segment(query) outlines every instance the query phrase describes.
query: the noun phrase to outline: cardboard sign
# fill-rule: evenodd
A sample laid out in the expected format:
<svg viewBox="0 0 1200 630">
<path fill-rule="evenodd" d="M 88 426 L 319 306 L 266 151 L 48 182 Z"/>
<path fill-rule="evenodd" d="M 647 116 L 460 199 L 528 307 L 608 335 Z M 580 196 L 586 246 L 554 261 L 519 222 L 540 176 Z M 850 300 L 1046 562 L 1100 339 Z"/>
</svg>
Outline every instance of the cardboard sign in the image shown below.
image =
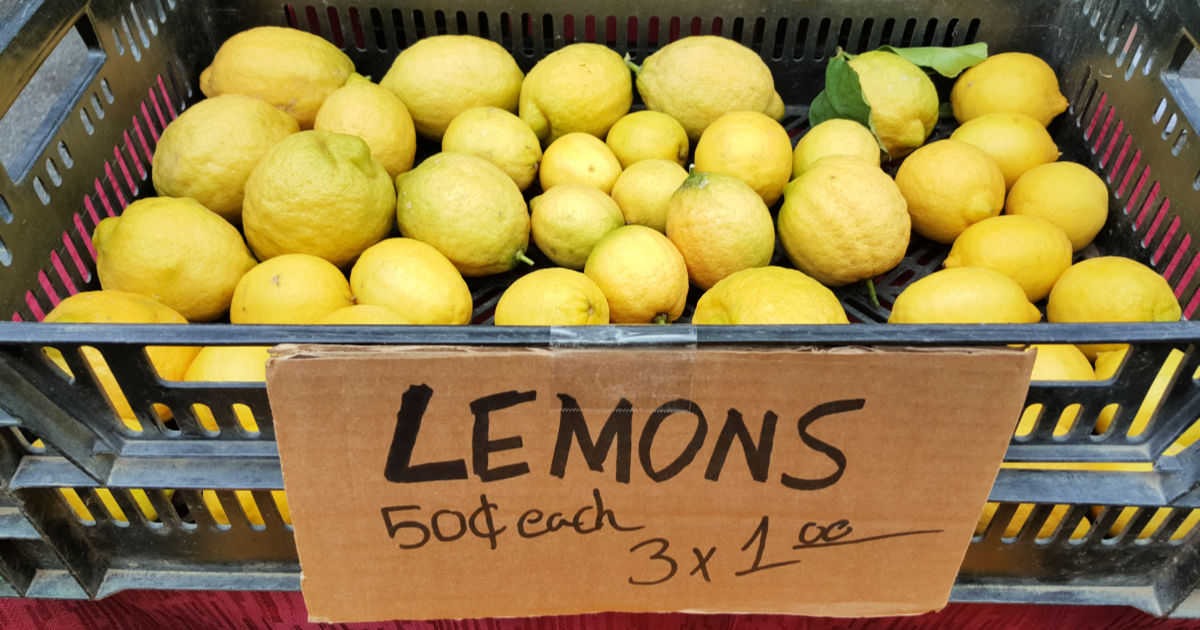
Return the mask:
<svg viewBox="0 0 1200 630">
<path fill-rule="evenodd" d="M 1025 399 L 1034 354 L 1015 350 L 908 351 L 686 348 L 583 349 L 282 347 L 268 367 L 268 388 L 303 573 L 302 590 L 312 620 L 329 621 L 527 616 L 598 611 L 761 612 L 859 616 L 918 613 L 943 607 Z"/>
</svg>

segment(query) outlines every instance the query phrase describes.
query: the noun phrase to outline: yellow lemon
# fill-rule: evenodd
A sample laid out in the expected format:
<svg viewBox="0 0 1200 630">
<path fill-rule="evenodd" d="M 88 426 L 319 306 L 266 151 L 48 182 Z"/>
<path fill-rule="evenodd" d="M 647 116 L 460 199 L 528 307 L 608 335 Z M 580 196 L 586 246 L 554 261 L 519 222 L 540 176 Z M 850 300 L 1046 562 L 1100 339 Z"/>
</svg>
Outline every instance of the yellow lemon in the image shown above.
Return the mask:
<svg viewBox="0 0 1200 630">
<path fill-rule="evenodd" d="M 665 233 L 666 227 L 668 202 L 674 193 L 688 176 L 687 171 L 673 161 L 658 159 L 646 159 L 635 163 L 624 170 L 615 182 L 611 195 L 620 207 L 626 223 L 647 226 Z"/>
<path fill-rule="evenodd" d="M 789 136 L 780 124 L 764 114 L 753 112 L 730 112 L 713 121 L 701 136 L 696 146 L 695 167 L 697 171 L 729 175 L 740 179 L 751 187 L 769 207 L 780 197 L 792 171 L 792 149 Z"/>
<path fill-rule="evenodd" d="M 245 182 L 252 170 L 271 147 L 299 129 L 297 120 L 261 100 L 238 94 L 228 94 L 204 100 L 187 109 L 164 129 L 155 150 L 152 165 L 152 177 L 155 190 L 159 196 L 192 198 L 233 223 L 240 221 Z"/>
<path fill-rule="evenodd" d="M 1128 436 L 1135 437 L 1142 434 L 1149 425 L 1151 419 L 1157 410 L 1185 355 L 1181 350 L 1172 349 L 1157 373 L 1140 405 L 1137 409 L 1128 431 Z M 1123 363 L 1128 351 L 1128 345 L 1116 350 L 1098 353 L 1095 362 L 1095 372 L 1097 380 L 1106 380 L 1113 377 Z M 1183 451 L 1200 439 L 1200 420 L 1197 420 L 1186 430 L 1164 451 L 1163 455 L 1176 455 Z M 1095 428 L 1095 434 L 1103 434 L 1109 429 L 1118 409 L 1118 405 L 1111 404 L 1101 409 Z"/>
<path fill-rule="evenodd" d="M 907 202 L 914 230 L 923 236 L 940 243 L 949 244 L 970 225 L 999 214 L 1004 207 L 1005 185 L 1003 173 L 993 159 L 975 146 L 956 140 L 940 140 L 921 147 L 904 160 L 897 173 L 895 180 Z"/>
<path fill-rule="evenodd" d="M 291 253 L 309 254 L 323 258 L 339 266 L 348 264 L 370 245 L 380 240 L 391 230 L 395 208 L 394 188 L 385 168 L 372 157 L 368 145 L 358 137 L 323 131 L 307 131 L 292 135 L 272 148 L 252 172 L 247 182 L 243 211 L 243 226 L 247 241 L 260 260 Z"/>
<path fill-rule="evenodd" d="M 1030 301 L 1037 302 L 1045 298 L 1061 274 L 1072 264 L 1072 249 L 1070 241 L 1059 227 L 1041 218 L 1021 215 L 1005 215 L 985 219 L 968 227 L 956 238 L 944 264 L 946 268 L 961 267 L 986 267 L 1007 275 L 1021 285 Z"/>
<path fill-rule="evenodd" d="M 941 270 L 920 279 L 906 287 L 895 300 L 889 322 L 898 324 L 937 323 L 1035 323 L 1041 319 L 1041 313 L 1026 297 L 1023 289 L 1011 278 L 993 270 L 979 267 L 962 267 Z"/>
<path fill-rule="evenodd" d="M 1028 115 L 1044 126 L 1067 108 L 1068 102 L 1059 90 L 1058 80 L 1052 68 L 1042 59 L 1028 53 L 1010 52 L 993 55 L 962 73 L 954 84 L 951 94 L 951 103 L 955 117 L 961 124 L 985 114 L 996 112 L 1016 112 Z"/>
<path fill-rule="evenodd" d="M 410 238 L 389 238 L 367 249 L 351 269 L 350 287 L 359 304 L 387 307 L 410 324 L 432 324 L 451 325 L 466 324 L 470 322 L 473 306 L 472 296 L 465 281 L 450 260 L 430 245 Z"/>
<path fill-rule="evenodd" d="M 218 318 L 228 310 L 234 287 L 243 274 L 255 265 L 255 261 L 236 228 L 192 199 L 159 197 L 139 200 L 129 205 L 120 216 L 106 218 L 98 224 L 92 237 L 97 256 L 97 271 L 102 288 L 147 295 L 172 308 L 191 321 L 208 321 Z"/>
<path fill-rule="evenodd" d="M 939 113 L 939 101 L 936 89 L 928 75 L 919 67 L 897 54 L 885 51 L 872 51 L 853 57 L 848 63 L 858 76 L 863 96 L 871 108 L 870 121 L 876 135 L 891 159 L 902 157 L 923 144 L 936 125 Z"/>
<path fill-rule="evenodd" d="M 265 525 L 264 518 L 251 490 L 233 490 L 234 495 L 245 519 L 249 524 L 259 527 Z M 201 498 L 214 521 L 218 524 L 224 526 L 230 525 L 230 517 L 216 491 L 212 490 L 202 490 Z M 290 508 L 284 490 L 270 490 L 270 498 L 278 511 L 280 517 L 285 524 L 291 524 Z M 241 517 L 235 517 L 240 523 Z"/>
<path fill-rule="evenodd" d="M 855 157 L 875 166 L 880 166 L 880 147 L 875 137 L 869 129 L 854 121 L 845 119 L 830 119 L 819 124 L 809 130 L 797 143 L 792 156 L 792 177 L 797 178 L 822 158 L 836 155 Z"/>
<path fill-rule="evenodd" d="M 557 265 L 573 269 L 582 269 L 595 244 L 605 235 L 624 224 L 624 218 L 619 207 L 613 199 L 596 188 L 579 184 L 563 184 L 552 188 L 530 201 L 532 238 L 540 250 Z"/>
<path fill-rule="evenodd" d="M 1055 162 L 1037 166 L 1025 172 L 1012 187 L 1008 197 L 1006 208 L 1008 214 L 1038 216 L 1056 224 L 1066 232 L 1072 243 L 1074 250 L 1078 251 L 1089 245 L 1103 227 L 1108 217 L 1108 189 L 1103 180 L 1086 166 L 1070 162 Z"/>
<path fill-rule="evenodd" d="M 440 35 L 421 39 L 402 51 L 380 82 L 381 86 L 395 93 L 404 101 L 419 135 L 439 141 L 451 121 L 462 112 L 475 107 L 490 106 L 509 111 L 516 111 L 524 75 L 509 52 L 493 41 L 469 35 Z"/>
<path fill-rule="evenodd" d="M 990 156 L 997 164 L 1004 175 L 1006 187 L 1011 188 L 1020 176 L 1034 167 L 1056 161 L 1061 154 L 1053 140 L 1042 124 L 1028 115 L 1016 112 L 993 112 L 972 119 L 963 124 L 950 135 L 951 139 L 962 141 L 977 147 Z"/>
<path fill-rule="evenodd" d="M 845 156 L 831 156 L 817 162 L 786 188 L 784 201 L 778 215 L 778 229 L 781 242 L 789 258 L 797 268 L 827 285 L 839 286 L 874 277 L 895 267 L 903 258 L 910 240 L 911 224 L 905 200 L 895 182 L 880 169 L 861 159 Z"/>
<path fill-rule="evenodd" d="M 495 324 L 503 326 L 564 326 L 609 324 L 609 307 L 606 298 L 598 285 L 586 275 L 577 271 L 559 268 L 548 268 L 534 271 L 521 277 L 506 289 L 500 298 L 495 311 Z"/>
<path fill-rule="evenodd" d="M 1181 314 L 1181 308 L 1170 286 L 1162 276 L 1152 269 L 1132 259 L 1114 256 L 1107 256 L 1085 260 L 1075 264 L 1062 273 L 1050 293 L 1047 309 L 1048 320 L 1055 323 L 1074 322 L 1160 322 L 1179 321 Z M 1119 349 L 1121 344 L 1091 344 L 1080 347 L 1091 358 L 1100 352 Z"/>
<path fill-rule="evenodd" d="M 726 175 L 696 172 L 689 176 L 668 201 L 666 234 L 683 256 L 691 282 L 705 290 L 731 274 L 748 268 L 767 266 L 774 251 L 775 233 L 770 212 L 757 193 L 739 179 Z"/>
<path fill-rule="evenodd" d="M 698 325 L 714 324 L 721 325 L 805 324 L 844 324 L 849 323 L 843 308 L 834 293 L 816 280 L 797 270 L 774 266 L 766 266 L 737 271 L 717 282 L 700 297 L 691 321 Z"/>
<path fill-rule="evenodd" d="M 539 140 L 528 125 L 512 113 L 496 107 L 478 107 L 464 111 L 453 119 L 442 137 L 442 151 L 467 154 L 482 158 L 497 166 L 513 179 L 521 191 L 525 190 L 532 182 L 537 172 L 543 155 Z"/>
<path fill-rule="evenodd" d="M 627 113 L 632 103 L 632 81 L 629 70 L 620 55 L 605 46 L 592 43 L 577 43 L 566 46 L 547 55 L 532 68 L 521 87 L 518 112 L 543 142 L 550 143 L 567 134 L 580 132 L 603 138 L 616 121 Z"/>
<path fill-rule="evenodd" d="M 463 276 L 485 276 L 510 270 L 519 262 L 529 260 L 523 255 L 528 245 L 530 226 L 528 209 L 520 190 L 504 171 L 485 159 L 471 155 L 454 153 L 439 153 L 427 159 L 416 168 L 398 177 L 396 185 L 398 195 L 396 210 L 400 231 L 405 236 L 428 243 L 449 259 Z"/>
<path fill-rule="evenodd" d="M 539 178 L 543 191 L 561 184 L 581 184 L 594 187 L 605 193 L 609 193 L 621 172 L 621 164 L 609 147 L 595 136 L 579 132 L 562 135 L 546 149 L 539 172 Z"/>
<path fill-rule="evenodd" d="M 321 258 L 305 254 L 285 254 L 260 263 L 243 276 L 235 289 L 230 315 L 231 324 L 314 324 L 337 309 L 354 304 L 349 284 L 338 267 Z"/>
<path fill-rule="evenodd" d="M 318 112 L 314 124 L 314 129 L 357 136 L 364 140 L 369 147 L 372 157 L 382 165 L 391 177 L 412 168 L 416 146 L 416 137 L 412 119 L 401 99 L 392 92 L 355 73 L 347 81 L 345 85 L 329 95 Z"/>
<path fill-rule="evenodd" d="M 1031 376 L 1031 381 L 1084 381 L 1093 380 L 1097 378 L 1087 357 L 1075 346 L 1068 344 L 1035 344 L 1030 347 L 1037 349 L 1037 353 Z M 1021 436 L 1029 434 L 1034 428 L 1043 407 L 1039 402 L 1026 408 L 1023 413 L 1014 434 Z M 1056 425 L 1053 435 L 1060 435 L 1068 432 L 1079 413 L 1079 405 L 1069 405 L 1063 412 Z"/>
<path fill-rule="evenodd" d="M 599 286 L 608 302 L 611 322 L 616 323 L 667 323 L 678 319 L 685 306 L 688 290 L 688 273 L 683 257 L 667 237 L 649 227 L 629 225 L 619 228 L 609 233 L 595 245 L 583 272 Z"/>
<path fill-rule="evenodd" d="M 269 358 L 269 346 L 209 346 L 201 349 L 184 376 L 184 380 L 196 382 L 264 382 L 266 378 L 266 363 Z M 243 430 L 252 433 L 258 433 L 259 429 L 251 409 L 242 403 L 233 404 L 234 416 Z M 212 410 L 205 405 L 195 404 L 192 411 L 202 426 L 210 432 L 218 432 L 220 429 Z"/>
<path fill-rule="evenodd" d="M 1004 529 L 1003 536 L 1009 538 L 1017 537 L 1021 532 L 1033 509 L 1033 503 L 1020 503 L 1009 522 L 1003 525 Z M 1054 506 L 1036 535 L 1037 538 L 1051 538 L 1059 528 L 1062 521 L 1068 514 L 1070 507 L 1064 504 Z M 993 520 L 999 504 L 992 502 L 987 502 L 974 532 L 976 536 L 981 536 L 987 531 L 989 523 Z M 1073 541 L 1085 537 L 1092 526 L 1087 517 L 1082 517 L 1069 536 Z"/>
<path fill-rule="evenodd" d="M 343 307 L 320 319 L 318 323 L 324 325 L 407 325 L 414 323 L 408 319 L 402 316 L 390 308 L 371 304 L 356 304 L 351 306 Z"/>
<path fill-rule="evenodd" d="M 756 52 L 731 39 L 714 36 L 688 36 L 668 44 L 649 56 L 637 70 L 637 88 L 648 109 L 665 113 L 681 123 L 691 140 L 697 140 L 705 129 L 720 116 L 733 111 L 750 111 L 764 113 L 777 120 L 784 114 L 783 103 L 775 89 L 771 71 Z"/>
<path fill-rule="evenodd" d="M 686 132 L 681 124 L 669 115 L 651 110 L 644 110 L 625 115 L 614 124 L 607 134 L 606 142 L 621 163 L 622 167 L 627 169 L 632 165 L 640 161 L 650 159 L 660 159 L 673 161 L 681 166 L 686 166 L 689 155 L 689 140 Z"/>
<path fill-rule="evenodd" d="M 211 65 L 202 72 L 199 80 L 201 91 L 209 97 L 225 94 L 241 94 L 261 99 L 296 118 L 302 128 L 311 128 L 317 112 L 326 97 L 344 84 L 355 68 L 349 57 L 323 38 L 297 29 L 265 26 L 248 29 L 236 34 L 225 41 L 218 50 Z"/>
</svg>

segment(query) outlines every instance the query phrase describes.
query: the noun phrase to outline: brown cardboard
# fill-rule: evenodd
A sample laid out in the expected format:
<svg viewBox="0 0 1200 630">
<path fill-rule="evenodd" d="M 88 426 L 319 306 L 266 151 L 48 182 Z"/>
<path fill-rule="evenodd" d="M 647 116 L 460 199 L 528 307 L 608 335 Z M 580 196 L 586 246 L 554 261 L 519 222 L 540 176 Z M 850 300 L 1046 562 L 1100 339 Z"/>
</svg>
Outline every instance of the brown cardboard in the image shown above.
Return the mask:
<svg viewBox="0 0 1200 630">
<path fill-rule="evenodd" d="M 699 611 L 861 616 L 919 613 L 943 607 L 1026 395 L 1034 353 L 1007 349 L 917 351 L 691 348 L 584 349 L 283 347 L 268 367 L 268 388 L 303 573 L 302 590 L 313 621 L 524 616 L 601 611 Z M 602 442 L 602 429 L 622 397 L 630 404 L 613 422 L 630 421 L 627 483 L 619 480 L 625 465 L 622 431 L 615 431 L 607 458 L 590 466 L 574 436 L 560 471 L 551 474 L 565 401 L 577 400 L 592 442 Z M 756 445 L 768 411 L 777 416 L 772 449 L 756 481 L 741 441 L 733 437 L 717 482 L 705 478 L 731 409 L 737 410 Z M 708 428 L 691 462 L 676 473 L 667 466 L 699 433 L 695 414 L 661 411 L 657 432 L 642 431 L 661 404 L 688 399 L 702 411 Z M 485 413 L 487 434 L 477 433 L 471 402 L 502 392 L 537 392 L 516 405 Z M 399 415 L 422 418 L 406 469 L 404 448 L 394 449 Z M 518 533 L 523 513 L 528 534 L 543 530 L 554 511 L 574 524 L 528 539 Z M 421 521 L 426 529 L 437 510 L 439 532 L 417 549 L 422 532 L 404 521 Z M 440 473 L 467 474 L 465 479 L 410 481 L 439 475 L 426 464 L 444 461 Z M 644 439 L 659 482 L 649 478 L 641 452 Z M 417 412 L 424 388 L 433 389 L 423 416 Z M 484 463 L 494 476 L 515 475 L 485 482 L 480 477 Z M 499 535 L 488 537 L 488 516 Z M 604 511 L 597 527 L 598 496 Z"/>
</svg>

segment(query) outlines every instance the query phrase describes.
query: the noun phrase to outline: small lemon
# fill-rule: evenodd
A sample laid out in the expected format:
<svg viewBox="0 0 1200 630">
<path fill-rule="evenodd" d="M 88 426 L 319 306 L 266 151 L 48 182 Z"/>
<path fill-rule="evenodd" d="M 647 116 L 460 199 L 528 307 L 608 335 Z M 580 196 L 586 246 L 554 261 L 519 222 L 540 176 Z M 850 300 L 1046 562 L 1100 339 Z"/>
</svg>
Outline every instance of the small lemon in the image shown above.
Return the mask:
<svg viewBox="0 0 1200 630">
<path fill-rule="evenodd" d="M 740 179 L 751 187 L 769 207 L 779 198 L 790 177 L 792 169 L 792 149 L 789 136 L 780 124 L 764 114 L 753 112 L 730 112 L 713 121 L 701 136 L 696 146 L 695 167 L 697 171 L 726 174 Z"/>
<path fill-rule="evenodd" d="M 270 148 L 300 128 L 294 118 L 259 99 L 237 94 L 228 94 L 203 100 L 184 111 L 163 130 L 155 150 L 152 165 L 153 186 L 158 195 L 166 197 L 189 197 L 232 222 L 239 222 L 246 178 Z"/>
<path fill-rule="evenodd" d="M 839 286 L 874 277 L 895 267 L 902 260 L 910 242 L 911 223 L 905 200 L 895 182 L 879 168 L 858 158 L 846 156 L 830 156 L 818 161 L 785 189 L 784 201 L 778 215 L 778 232 L 785 251 L 795 267 L 828 285 Z"/>
<path fill-rule="evenodd" d="M 1072 264 L 1072 249 L 1070 241 L 1059 227 L 1041 218 L 1021 215 L 1005 215 L 986 219 L 967 228 L 956 238 L 944 264 L 946 268 L 961 267 L 985 267 L 1005 274 L 1021 285 L 1030 301 L 1037 302 L 1045 298 L 1061 274 Z"/>
<path fill-rule="evenodd" d="M 1011 278 L 993 270 L 979 267 L 962 267 L 941 270 L 920 279 L 906 287 L 895 300 L 889 322 L 898 324 L 937 323 L 1035 323 L 1041 319 L 1041 313 L 1026 297 L 1023 289 Z"/>
<path fill-rule="evenodd" d="M 609 324 L 609 308 L 607 300 L 598 285 L 586 275 L 577 271 L 559 268 L 548 268 L 534 271 L 521 277 L 510 285 L 501 296 L 495 309 L 495 324 L 503 326 L 564 326 Z"/>
<path fill-rule="evenodd" d="M 528 245 L 530 225 L 528 209 L 520 190 L 504 171 L 485 159 L 472 155 L 443 152 L 430 157 L 413 170 L 398 177 L 396 212 L 402 235 L 428 243 L 448 258 L 463 275 L 469 277 L 484 276 L 511 270 L 518 262 L 529 261 L 523 254 Z"/>
<path fill-rule="evenodd" d="M 608 302 L 611 322 L 616 323 L 668 323 L 679 318 L 685 306 L 688 290 L 688 273 L 683 257 L 667 237 L 652 229 L 644 226 L 628 225 L 610 232 L 595 245 L 583 272 L 600 287 Z"/>
<path fill-rule="evenodd" d="M 410 324 L 429 324 L 456 325 L 470 323 L 473 307 L 472 296 L 466 283 L 451 261 L 430 245 L 410 238 L 389 238 L 368 248 L 355 264 L 350 273 L 350 287 L 359 304 L 386 307 Z"/>
<path fill-rule="evenodd" d="M 238 283 L 234 293 L 230 316 L 231 324 L 314 324 L 337 309 L 354 304 L 349 284 L 339 268 L 321 258 L 305 254 L 285 254 L 260 263 L 244 275 Z"/>
<path fill-rule="evenodd" d="M 414 323 L 408 319 L 402 316 L 390 308 L 371 304 L 357 304 L 341 308 L 320 319 L 317 323 L 324 325 L 407 325 Z"/>
<path fill-rule="evenodd" d="M 218 50 L 211 65 L 202 72 L 199 80 L 201 91 L 208 97 L 226 94 L 241 94 L 261 99 L 296 118 L 301 128 L 311 128 L 318 110 L 327 96 L 343 85 L 355 68 L 349 57 L 323 38 L 298 29 L 279 27 L 263 26 L 249 29 L 236 34 L 225 41 Z"/>
<path fill-rule="evenodd" d="M 584 133 L 576 132 L 561 136 L 546 149 L 540 168 L 539 177 L 543 191 L 561 184 L 576 183 L 594 187 L 606 193 L 610 192 L 621 171 L 621 164 L 608 145 L 594 136 Z"/>
<path fill-rule="evenodd" d="M 895 181 L 907 202 L 914 230 L 923 236 L 940 243 L 949 244 L 970 225 L 999 214 L 1004 206 L 1005 186 L 1003 173 L 994 160 L 981 150 L 964 142 L 948 139 L 931 143 L 913 152 L 900 166 Z"/>
<path fill-rule="evenodd" d="M 1132 259 L 1115 256 L 1105 256 L 1082 261 L 1068 268 L 1058 279 L 1050 293 L 1047 309 L 1048 321 L 1058 323 L 1081 322 L 1162 322 L 1179 321 L 1181 314 L 1181 308 L 1170 286 L 1162 276 L 1152 269 Z M 1094 357 L 1100 352 L 1119 349 L 1121 344 L 1089 344 L 1080 347 L 1090 357 Z"/>
<path fill-rule="evenodd" d="M 644 225 L 665 233 L 666 227 L 668 202 L 673 194 L 688 176 L 687 171 L 673 161 L 660 159 L 645 159 L 627 167 L 618 178 L 612 189 L 612 197 L 619 205 L 627 224 Z"/>
<path fill-rule="evenodd" d="M 93 237 L 97 258 L 97 271 L 102 288 L 145 294 L 177 311 L 191 321 L 211 321 L 228 311 L 234 288 L 239 280 L 256 262 L 236 228 L 192 199 L 163 197 L 153 197 L 135 201 L 119 216 L 106 218 L 97 225 Z"/>
<path fill-rule="evenodd" d="M 540 250 L 557 265 L 573 269 L 582 269 L 595 244 L 606 234 L 625 224 L 624 218 L 618 205 L 611 197 L 593 187 L 577 184 L 564 184 L 552 188 L 530 201 L 532 238 Z"/>
<path fill-rule="evenodd" d="M 629 70 L 621 56 L 605 46 L 592 43 L 575 43 L 554 51 L 539 61 L 530 71 L 521 87 L 518 113 L 544 143 L 550 143 L 567 134 L 581 132 L 603 138 L 616 121 L 627 113 L 632 103 L 632 81 Z"/>
<path fill-rule="evenodd" d="M 1006 187 L 1010 188 L 1023 173 L 1039 165 L 1056 161 L 1061 153 L 1042 123 L 1024 114 L 1015 112 L 993 112 L 972 119 L 963 124 L 951 134 L 951 138 L 976 146 L 995 160 L 1004 175 Z"/>
<path fill-rule="evenodd" d="M 453 119 L 442 137 L 442 151 L 473 155 L 487 160 L 508 174 L 522 191 L 531 184 L 537 172 L 543 155 L 539 140 L 528 125 L 512 113 L 496 107 L 478 107 L 464 111 Z"/>
<path fill-rule="evenodd" d="M 417 133 L 426 138 L 440 140 L 451 121 L 462 112 L 475 107 L 490 106 L 515 112 L 524 75 L 509 52 L 493 41 L 469 35 L 439 35 L 421 39 L 402 51 L 380 82 L 381 86 L 394 92 L 403 100 L 413 120 Z"/>
<path fill-rule="evenodd" d="M 652 159 L 671 160 L 681 166 L 686 166 L 689 155 L 689 140 L 686 132 L 681 124 L 667 114 L 650 110 L 644 110 L 625 115 L 614 124 L 607 134 L 606 142 L 621 163 L 622 167 L 627 169 L 633 164 L 643 160 Z"/>
<path fill-rule="evenodd" d="M 1006 209 L 1008 214 L 1038 216 L 1056 224 L 1066 232 L 1072 243 L 1074 250 L 1078 251 L 1089 245 L 1103 227 L 1108 217 L 1108 189 L 1103 180 L 1086 166 L 1071 162 L 1055 162 L 1037 166 L 1025 172 L 1013 186 L 1009 194 Z"/>
<path fill-rule="evenodd" d="M 352 74 L 344 86 L 329 95 L 318 112 L 314 124 L 314 129 L 358 136 L 366 142 L 372 155 L 385 169 L 391 178 L 412 168 L 416 146 L 416 136 L 412 119 L 401 99 L 392 92 L 357 74 Z"/>
<path fill-rule="evenodd" d="M 825 157 L 836 155 L 856 157 L 875 166 L 880 166 L 880 148 L 877 140 L 869 129 L 857 122 L 846 119 L 830 119 L 815 126 L 802 136 L 794 149 L 792 159 L 792 178 L 798 177 L 811 167 L 817 161 Z"/>
<path fill-rule="evenodd" d="M 266 363 L 269 358 L 269 346 L 209 346 L 201 349 L 185 374 L 183 380 L 193 382 L 264 382 L 266 378 Z M 243 430 L 256 434 L 259 429 L 252 411 L 248 406 L 239 403 L 233 406 L 234 415 Z M 197 404 L 192 406 L 193 412 L 202 427 L 211 432 L 216 432 L 220 429 L 212 410 L 204 405 Z"/>
<path fill-rule="evenodd" d="M 1072 344 L 1035 344 L 1029 347 L 1035 348 L 1037 353 L 1031 376 L 1031 381 L 1085 381 L 1097 379 L 1091 364 L 1083 353 Z M 1032 432 L 1043 409 L 1043 404 L 1035 403 L 1024 410 L 1014 434 L 1020 436 L 1026 435 Z M 1059 435 L 1069 431 L 1079 412 L 1079 407 L 1072 405 L 1065 409 L 1057 422 L 1054 434 Z"/>
<path fill-rule="evenodd" d="M 955 118 L 962 123 L 991 112 L 1015 112 L 1027 114 L 1045 126 L 1056 116 L 1066 110 L 1068 102 L 1059 90 L 1058 80 L 1052 68 L 1042 59 L 1028 53 L 1010 52 L 993 55 L 962 73 L 953 86 L 950 99 Z"/>
<path fill-rule="evenodd" d="M 744 269 L 765 266 L 769 263 L 774 250 L 775 234 L 772 218 L 767 207 L 753 189 L 735 177 L 713 173 L 695 172 L 689 176 L 668 201 L 666 234 L 683 256 L 691 282 L 705 290 L 731 274 Z"/>
<path fill-rule="evenodd" d="M 816 280 L 797 270 L 774 266 L 765 266 L 738 271 L 720 280 L 700 297 L 691 321 L 698 325 L 844 324 L 849 323 L 843 308 L 834 293 Z"/>
<path fill-rule="evenodd" d="M 261 261 L 287 253 L 302 253 L 321 257 L 339 266 L 347 265 L 367 247 L 383 238 L 391 230 L 395 208 L 394 188 L 385 168 L 372 157 L 368 145 L 358 137 L 324 131 L 307 131 L 292 135 L 272 148 L 252 172 L 247 182 L 243 210 L 243 226 L 247 242 Z"/>
<path fill-rule="evenodd" d="M 870 119 L 872 127 L 890 158 L 895 159 L 905 155 L 923 144 L 936 125 L 939 113 L 939 101 L 936 89 L 930 78 L 922 69 L 898 54 L 877 50 L 854 56 L 848 63 L 858 76 L 863 96 L 871 108 Z"/>
</svg>

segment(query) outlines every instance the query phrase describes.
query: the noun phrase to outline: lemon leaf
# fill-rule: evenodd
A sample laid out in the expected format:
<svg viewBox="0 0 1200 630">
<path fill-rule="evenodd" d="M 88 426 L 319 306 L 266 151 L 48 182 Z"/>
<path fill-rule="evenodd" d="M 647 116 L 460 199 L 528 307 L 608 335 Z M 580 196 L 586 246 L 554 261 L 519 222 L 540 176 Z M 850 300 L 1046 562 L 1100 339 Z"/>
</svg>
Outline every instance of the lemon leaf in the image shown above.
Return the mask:
<svg viewBox="0 0 1200 630">
<path fill-rule="evenodd" d="M 825 76 L 825 90 L 818 94 L 810 105 L 809 116 L 810 127 L 830 119 L 840 118 L 853 120 L 870 129 L 882 149 L 884 145 L 879 139 L 871 119 L 871 108 L 863 93 L 857 72 L 847 63 L 851 55 L 839 50 L 838 54 L 831 58 L 827 64 Z"/>
<path fill-rule="evenodd" d="M 934 70 L 943 76 L 950 78 L 956 77 L 965 70 L 985 60 L 988 55 L 988 47 L 986 42 L 978 42 L 971 44 L 954 47 L 909 47 L 905 48 L 889 46 L 883 46 L 878 49 L 897 54 L 918 66 Z"/>
<path fill-rule="evenodd" d="M 810 105 L 809 114 L 809 122 L 810 126 L 814 126 L 831 119 L 838 118 L 837 112 L 833 108 L 825 91 L 820 91 Z"/>
</svg>

